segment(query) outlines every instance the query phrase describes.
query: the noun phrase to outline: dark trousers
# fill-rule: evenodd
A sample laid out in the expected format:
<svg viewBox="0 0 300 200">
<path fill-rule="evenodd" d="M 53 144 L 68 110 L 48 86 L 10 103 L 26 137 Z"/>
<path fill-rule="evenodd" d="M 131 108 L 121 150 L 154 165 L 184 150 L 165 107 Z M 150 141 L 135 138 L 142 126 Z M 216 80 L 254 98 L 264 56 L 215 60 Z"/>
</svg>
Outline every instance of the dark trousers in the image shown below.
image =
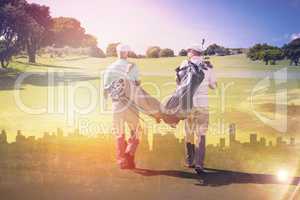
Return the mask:
<svg viewBox="0 0 300 200">
<path fill-rule="evenodd" d="M 199 143 L 195 145 L 195 163 L 196 167 L 204 168 L 202 167 L 204 167 L 204 163 L 206 148 L 206 139 L 205 135 L 201 135 L 203 136 L 200 136 L 200 141 L 198 141 Z"/>
<path fill-rule="evenodd" d="M 191 143 L 186 143 L 186 163 L 187 165 L 191 165 L 195 164 L 196 167 L 203 168 L 204 166 L 205 155 L 206 149 L 206 139 L 205 135 L 203 135 L 199 137 L 199 138 L 196 145 L 195 145 Z"/>
</svg>

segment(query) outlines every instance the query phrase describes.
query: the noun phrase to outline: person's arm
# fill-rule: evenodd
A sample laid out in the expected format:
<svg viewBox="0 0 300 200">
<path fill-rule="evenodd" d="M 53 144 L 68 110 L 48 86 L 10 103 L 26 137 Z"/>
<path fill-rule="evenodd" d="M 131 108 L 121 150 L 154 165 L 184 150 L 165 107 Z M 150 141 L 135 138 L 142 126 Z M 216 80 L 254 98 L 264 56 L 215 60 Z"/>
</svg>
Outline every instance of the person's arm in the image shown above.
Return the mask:
<svg viewBox="0 0 300 200">
<path fill-rule="evenodd" d="M 186 60 L 182 61 L 182 62 L 179 67 L 178 66 L 175 70 L 176 74 L 176 82 L 178 86 L 180 83 L 180 77 L 179 79 L 178 74 L 180 70 L 181 69 L 187 66 L 189 61 L 187 60 Z"/>
<path fill-rule="evenodd" d="M 103 74 L 103 82 L 104 90 L 108 87 L 110 83 L 108 82 L 110 82 L 109 78 L 110 80 L 110 74 L 109 69 L 106 69 Z"/>
<path fill-rule="evenodd" d="M 108 69 L 104 72 L 103 77 L 103 87 L 104 85 L 103 92 L 103 97 L 104 107 L 107 108 L 108 102 L 108 88 L 110 84 L 110 73 Z"/>
<path fill-rule="evenodd" d="M 136 85 L 138 85 L 138 87 L 141 83 L 140 79 L 139 78 L 139 71 L 137 66 L 133 63 L 129 63 L 128 66 L 127 73 L 130 79 L 134 81 L 135 81 Z"/>
</svg>

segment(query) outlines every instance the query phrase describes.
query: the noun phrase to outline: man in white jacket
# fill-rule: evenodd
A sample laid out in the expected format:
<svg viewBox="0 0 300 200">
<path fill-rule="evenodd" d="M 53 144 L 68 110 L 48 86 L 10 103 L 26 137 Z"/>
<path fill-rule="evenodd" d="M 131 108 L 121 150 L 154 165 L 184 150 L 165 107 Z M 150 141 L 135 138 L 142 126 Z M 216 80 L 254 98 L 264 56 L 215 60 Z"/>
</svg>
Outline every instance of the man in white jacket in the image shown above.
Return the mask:
<svg viewBox="0 0 300 200">
<path fill-rule="evenodd" d="M 135 64 L 128 61 L 128 55 L 130 51 L 130 47 L 127 45 L 119 44 L 117 47 L 118 59 L 107 68 L 104 75 L 105 98 L 107 99 L 108 93 L 112 98 L 113 132 L 116 136 L 117 142 L 117 161 L 121 169 L 135 169 L 135 154 L 139 144 L 139 135 L 141 128 L 139 121 L 139 113 L 140 111 L 154 118 L 159 122 L 161 117 L 160 108 L 160 102 L 151 96 L 140 86 L 139 73 L 138 67 Z M 130 130 L 130 136 L 128 140 L 126 140 L 125 134 L 126 124 Z"/>
<path fill-rule="evenodd" d="M 129 104 L 122 102 L 118 100 L 113 100 L 112 104 L 113 118 L 113 132 L 117 138 L 117 161 L 121 169 L 130 169 L 135 168 L 134 156 L 139 143 L 139 138 L 138 134 L 140 130 L 139 117 L 139 112 L 136 110 L 131 108 Z M 118 59 L 107 68 L 104 75 L 104 85 L 107 91 L 109 87 L 115 82 L 121 80 L 126 80 L 129 82 L 139 84 L 139 72 L 137 66 L 127 60 L 130 49 L 129 45 L 118 44 L 117 49 Z M 129 125 L 130 133 L 130 138 L 126 142 L 125 135 L 125 124 Z M 107 92 L 105 94 L 105 98 L 107 98 Z"/>
<path fill-rule="evenodd" d="M 190 168 L 195 168 L 196 172 L 199 174 L 203 173 L 204 165 L 205 152 L 206 140 L 205 136 L 208 129 L 209 119 L 209 105 L 208 94 L 209 88 L 214 90 L 217 86 L 217 83 L 215 75 L 213 70 L 212 65 L 205 63 L 206 68 L 203 71 L 205 75 L 203 82 L 199 85 L 194 94 L 193 99 L 193 106 L 192 110 L 188 113 L 188 117 L 185 121 L 185 130 L 186 134 L 185 138 L 186 142 L 186 166 Z M 181 64 L 181 68 L 185 66 L 190 62 L 191 62 L 199 66 L 204 64 L 203 56 L 203 51 L 201 45 L 192 45 L 188 50 L 188 59 Z"/>
</svg>

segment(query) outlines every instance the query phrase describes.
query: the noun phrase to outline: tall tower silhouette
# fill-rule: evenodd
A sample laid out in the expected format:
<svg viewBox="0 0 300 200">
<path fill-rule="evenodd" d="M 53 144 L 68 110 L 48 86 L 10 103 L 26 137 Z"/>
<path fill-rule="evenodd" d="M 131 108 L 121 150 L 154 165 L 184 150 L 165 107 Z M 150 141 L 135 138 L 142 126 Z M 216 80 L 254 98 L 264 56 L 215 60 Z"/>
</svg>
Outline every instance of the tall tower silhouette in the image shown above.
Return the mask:
<svg viewBox="0 0 300 200">
<path fill-rule="evenodd" d="M 219 144 L 221 149 L 224 149 L 225 148 L 225 144 L 226 144 L 225 138 L 220 138 L 220 144 Z"/>
<path fill-rule="evenodd" d="M 257 134 L 253 133 L 255 134 L 251 134 L 250 137 L 250 144 L 253 145 L 257 145 L 258 144 L 257 139 Z"/>
<path fill-rule="evenodd" d="M 295 145 L 295 138 L 291 137 L 293 138 L 290 138 L 290 145 L 293 146 Z"/>
<path fill-rule="evenodd" d="M 0 136 L 0 144 L 7 144 L 7 134 L 5 130 L 2 130 Z"/>
<path fill-rule="evenodd" d="M 234 145 L 236 142 L 236 124 L 233 123 L 229 125 L 229 143 L 230 147 L 234 146 Z"/>
</svg>

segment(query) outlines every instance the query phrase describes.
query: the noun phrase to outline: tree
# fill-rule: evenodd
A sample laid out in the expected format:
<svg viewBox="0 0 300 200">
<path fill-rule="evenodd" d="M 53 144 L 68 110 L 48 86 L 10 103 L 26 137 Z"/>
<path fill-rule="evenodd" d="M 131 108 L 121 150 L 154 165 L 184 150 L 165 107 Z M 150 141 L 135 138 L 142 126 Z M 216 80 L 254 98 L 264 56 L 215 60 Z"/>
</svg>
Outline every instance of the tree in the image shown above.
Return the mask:
<svg viewBox="0 0 300 200">
<path fill-rule="evenodd" d="M 266 44 L 257 44 L 255 45 L 249 49 L 249 52 L 247 53 L 247 57 L 254 61 L 259 60 L 263 60 L 267 66 L 269 63 L 269 61 L 273 61 L 270 63 L 273 65 L 277 63 L 275 62 L 284 58 L 284 54 L 282 50 L 280 48 Z"/>
<path fill-rule="evenodd" d="M 187 56 L 187 51 L 185 49 L 181 49 L 179 52 L 179 56 Z"/>
<path fill-rule="evenodd" d="M 210 55 L 208 56 L 215 55 L 219 55 L 223 56 L 228 55 L 230 54 L 230 50 L 225 48 L 225 47 L 220 46 L 216 44 L 211 44 L 213 45 L 208 46 L 206 50 L 204 52 L 205 55 Z"/>
<path fill-rule="evenodd" d="M 106 51 L 106 55 L 109 57 L 117 57 L 117 48 L 116 50 L 117 46 L 121 43 L 112 43 L 108 45 Z"/>
<path fill-rule="evenodd" d="M 264 61 L 266 65 L 268 65 L 270 60 L 271 62 L 272 60 L 271 65 L 275 65 L 277 63 L 275 62 L 284 58 L 282 50 L 278 48 L 271 48 L 273 49 L 269 49 L 259 52 L 262 54 L 259 57 Z"/>
<path fill-rule="evenodd" d="M 7 0 L 5 1 L 0 1 L 0 56 L 1 66 L 5 68 L 8 66 L 10 60 L 13 55 L 17 54 L 21 47 L 25 37 L 22 33 L 24 30 L 24 24 L 26 24 L 26 14 L 25 9 L 26 1 L 22 0 Z"/>
<path fill-rule="evenodd" d="M 4 40 L 0 40 L 0 57 L 1 67 L 3 68 L 7 68 L 12 57 L 15 53 L 15 48 L 13 47 L 7 47 L 7 42 Z"/>
<path fill-rule="evenodd" d="M 257 60 L 261 60 L 263 58 L 263 54 L 262 52 L 271 48 L 272 47 L 266 44 L 257 44 L 255 45 L 249 49 L 248 54 L 247 52 L 247 57 L 254 61 Z"/>
<path fill-rule="evenodd" d="M 144 55 L 138 54 L 137 57 L 139 59 L 146 58 L 146 56 Z"/>
<path fill-rule="evenodd" d="M 99 48 L 96 46 L 92 46 L 94 47 L 90 47 L 89 54 L 89 56 L 99 58 L 104 58 L 106 57 L 103 51 L 101 51 L 103 50 Z"/>
<path fill-rule="evenodd" d="M 159 48 L 161 47 L 156 46 L 152 46 L 154 47 L 149 47 L 146 52 L 146 56 L 149 58 L 159 58 L 159 54 L 161 49 Z"/>
<path fill-rule="evenodd" d="M 174 57 L 174 51 L 172 49 L 164 48 L 166 49 L 161 49 L 159 53 L 159 57 Z"/>
<path fill-rule="evenodd" d="M 96 47 L 98 45 L 97 38 L 94 36 L 89 34 L 85 34 L 83 37 L 81 47 Z"/>
<path fill-rule="evenodd" d="M 271 65 L 276 65 L 276 61 L 278 61 L 284 59 L 284 55 L 283 51 L 279 48 L 275 48 L 270 50 L 269 51 L 269 57 L 272 62 L 271 61 Z"/>
<path fill-rule="evenodd" d="M 128 57 L 133 58 L 138 58 L 138 57 L 136 53 L 132 51 L 130 51 L 128 55 Z"/>
<path fill-rule="evenodd" d="M 297 66 L 299 64 L 300 54 L 300 38 L 299 38 L 290 42 L 290 43 L 283 46 L 283 51 L 286 58 L 290 59 L 290 65 L 296 64 L 295 65 Z"/>
<path fill-rule="evenodd" d="M 59 47 L 60 48 L 66 46 L 77 48 L 82 46 L 82 44 L 86 44 L 85 42 L 90 43 L 88 42 L 93 42 L 94 38 L 92 38 L 88 35 L 87 37 L 85 34 L 85 30 L 82 26 L 81 28 L 81 24 L 77 19 L 66 17 L 60 17 L 56 18 L 53 18 L 52 23 L 52 27 L 53 39 L 54 39 L 53 43 L 55 47 Z"/>
<path fill-rule="evenodd" d="M 71 47 L 75 48 L 84 47 L 89 47 L 93 48 L 97 46 L 98 45 L 97 38 L 94 36 L 90 34 L 86 34 L 84 29 L 81 25 L 81 24 L 77 19 L 68 17 L 59 17 L 57 18 L 53 18 L 52 21 L 51 35 L 53 42 L 52 42 L 54 46 L 60 48 L 68 46 Z"/>
<path fill-rule="evenodd" d="M 53 45 L 56 47 L 63 47 L 67 46 L 74 47 L 92 47 L 96 51 L 97 44 L 97 40 L 93 35 L 86 34 L 79 21 L 75 19 L 62 17 L 52 19 L 50 15 L 49 7 L 33 3 L 29 4 L 24 0 L 0 0 L 0 60 L 3 67 L 7 66 L 12 56 L 16 54 L 21 50 L 26 50 L 29 58 L 29 62 L 35 63 L 36 59 L 36 54 L 39 49 L 48 45 Z"/>
<path fill-rule="evenodd" d="M 49 41 L 47 36 L 49 36 L 49 32 L 52 24 L 49 8 L 50 7 L 40 5 L 38 4 L 33 3 L 31 4 L 27 4 L 25 8 L 26 10 L 27 17 L 26 18 L 27 22 L 25 26 L 26 26 L 27 30 L 23 33 L 25 36 L 25 42 L 24 44 L 27 50 L 29 58 L 29 62 L 34 63 L 36 62 L 36 56 L 37 50 L 41 48 L 42 47 L 47 45 Z"/>
</svg>

